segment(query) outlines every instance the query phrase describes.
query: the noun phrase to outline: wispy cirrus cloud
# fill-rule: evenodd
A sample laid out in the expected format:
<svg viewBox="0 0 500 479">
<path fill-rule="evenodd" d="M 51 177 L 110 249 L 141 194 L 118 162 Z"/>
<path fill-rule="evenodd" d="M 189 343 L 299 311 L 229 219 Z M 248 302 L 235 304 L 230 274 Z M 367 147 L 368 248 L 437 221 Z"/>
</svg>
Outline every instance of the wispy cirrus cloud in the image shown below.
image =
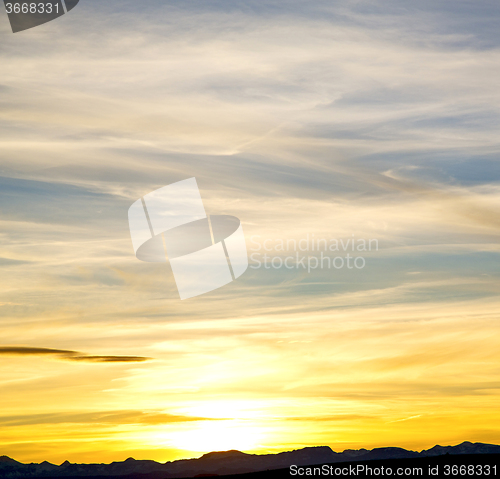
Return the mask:
<svg viewBox="0 0 500 479">
<path fill-rule="evenodd" d="M 115 438 L 124 438 L 117 451 L 139 442 L 150 449 L 144 458 L 184 457 L 185 453 L 154 452 L 159 444 L 171 446 L 191 426 L 194 439 L 200 436 L 198 422 L 175 422 L 177 417 L 204 417 L 212 405 L 222 416 L 253 417 L 270 435 L 255 444 L 344 443 L 345 447 L 383 446 L 397 441 L 412 448 L 432 446 L 437 441 L 483 440 L 499 433 L 491 428 L 498 420 L 499 213 L 500 195 L 499 141 L 500 11 L 499 1 L 321 0 L 175 1 L 88 0 L 64 18 L 18 36 L 2 36 L 0 106 L 0 269 L 0 333 L 3 344 L 50 344 L 54 347 L 3 346 L 1 407 L 7 424 L 27 423 L 25 431 L 0 430 L 5 451 L 21 449 L 25 461 L 72 458 L 81 450 L 95 461 Z M 249 269 L 241 279 L 216 292 L 181 305 L 167 266 L 137 263 L 130 244 L 126 212 L 131 203 L 154 188 L 196 175 L 208 213 L 237 214 L 248 238 L 356 237 L 379 238 L 380 250 L 368 258 L 364 271 L 282 271 Z M 63 421 L 79 423 L 89 442 L 75 443 Z M 140 351 L 141 356 L 103 355 L 78 351 Z M 103 438 L 100 424 L 117 425 L 132 424 L 126 433 L 118 427 Z M 26 434 L 49 449 L 44 453 L 25 440 Z M 96 363 L 123 363 L 123 367 L 92 367 Z M 217 435 L 209 431 L 206 448 L 212 448 Z"/>
<path fill-rule="evenodd" d="M 198 417 L 169 414 L 159 411 L 149 411 L 127 410 L 120 411 L 114 410 L 109 411 L 98 411 L 89 413 L 73 412 L 69 412 L 45 414 L 32 414 L 9 416 L 0 416 L 0 425 L 13 427 L 14 426 L 38 425 L 47 424 L 96 424 L 109 425 L 130 424 L 157 425 L 198 421 L 212 420 L 213 418 Z"/>
</svg>

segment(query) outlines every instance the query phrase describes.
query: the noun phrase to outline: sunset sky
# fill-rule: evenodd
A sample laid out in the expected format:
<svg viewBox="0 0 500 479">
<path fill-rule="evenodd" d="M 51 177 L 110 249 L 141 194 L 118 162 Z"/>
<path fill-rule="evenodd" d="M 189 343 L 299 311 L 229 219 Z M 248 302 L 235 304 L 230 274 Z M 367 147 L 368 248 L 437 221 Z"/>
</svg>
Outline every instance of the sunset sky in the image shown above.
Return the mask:
<svg viewBox="0 0 500 479">
<path fill-rule="evenodd" d="M 355 0 L 254 0 L 236 1 L 83 0 L 69 14 L 39 27 L 13 34 L 4 11 L 0 15 L 0 452 L 22 462 L 111 462 L 133 458 L 163 461 L 199 456 L 209 451 L 235 449 L 257 454 L 325 444 L 336 450 L 396 446 L 416 450 L 466 441 L 500 443 L 500 38 L 500 3 L 496 0 L 465 1 Z M 169 265 L 139 262 L 132 249 L 127 212 L 133 202 L 156 188 L 196 176 L 207 214 L 231 214 L 241 219 L 250 256 L 266 240 L 274 247 L 281 240 L 322 239 L 377 239 L 379 248 L 362 254 L 367 264 L 361 269 L 257 268 L 254 261 L 240 279 L 213 292 L 181 302 Z M 284 258 L 290 253 L 274 249 L 269 255 Z"/>
</svg>

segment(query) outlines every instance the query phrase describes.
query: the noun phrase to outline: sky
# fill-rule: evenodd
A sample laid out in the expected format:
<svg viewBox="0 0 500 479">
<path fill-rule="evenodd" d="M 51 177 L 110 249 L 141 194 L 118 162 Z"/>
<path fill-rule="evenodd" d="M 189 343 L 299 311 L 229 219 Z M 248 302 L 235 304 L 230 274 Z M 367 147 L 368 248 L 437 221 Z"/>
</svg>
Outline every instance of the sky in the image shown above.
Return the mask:
<svg viewBox="0 0 500 479">
<path fill-rule="evenodd" d="M 132 457 L 162 461 L 193 457 L 215 450 L 237 449 L 252 453 L 270 453 L 323 444 L 335 450 L 396 446 L 416 450 L 466 441 L 500 443 L 500 321 L 500 207 L 500 90 L 500 4 L 496 1 L 259 1 L 82 0 L 68 15 L 36 28 L 12 35 L 5 12 L 0 18 L 0 453 L 24 462 L 112 462 Z M 208 214 L 231 214 L 241 219 L 251 265 L 241 278 L 211 293 L 181 301 L 169 265 L 140 262 L 134 255 L 126 211 L 139 198 L 160 187 L 195 176 Z M 313 250 L 313 239 L 350 247 L 326 255 L 363 257 L 363 268 L 264 267 L 264 253 L 278 266 L 287 256 L 317 258 L 323 251 Z M 359 243 L 375 239 L 371 252 L 357 250 Z"/>
</svg>

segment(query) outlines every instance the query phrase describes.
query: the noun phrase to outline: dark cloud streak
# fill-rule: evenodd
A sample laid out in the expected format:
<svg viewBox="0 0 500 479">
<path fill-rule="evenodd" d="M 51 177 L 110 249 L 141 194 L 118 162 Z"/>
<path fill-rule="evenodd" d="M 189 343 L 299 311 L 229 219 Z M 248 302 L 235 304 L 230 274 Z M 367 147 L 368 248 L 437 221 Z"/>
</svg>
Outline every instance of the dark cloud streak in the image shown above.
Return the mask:
<svg viewBox="0 0 500 479">
<path fill-rule="evenodd" d="M 136 356 L 119 356 L 113 355 L 95 356 L 89 355 L 75 351 L 44 348 L 6 346 L 4 347 L 0 347 L 0 356 L 53 356 L 59 359 L 74 361 L 80 361 L 98 363 L 117 363 L 142 362 L 150 360 L 152 358 Z"/>
</svg>

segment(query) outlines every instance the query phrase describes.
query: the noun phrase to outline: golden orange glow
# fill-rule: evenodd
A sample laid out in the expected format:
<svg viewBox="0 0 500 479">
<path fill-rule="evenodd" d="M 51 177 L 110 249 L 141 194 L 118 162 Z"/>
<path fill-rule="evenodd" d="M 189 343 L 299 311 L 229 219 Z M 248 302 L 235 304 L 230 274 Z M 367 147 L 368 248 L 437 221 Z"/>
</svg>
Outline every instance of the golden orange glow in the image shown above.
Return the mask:
<svg viewBox="0 0 500 479">
<path fill-rule="evenodd" d="M 500 195 L 498 111 L 500 50 L 484 32 L 452 31 L 454 8 L 434 22 L 377 4 L 366 13 L 362 2 L 293 2 L 279 14 L 261 1 L 250 9 L 204 1 L 194 10 L 190 2 L 121 2 L 110 0 L 75 10 L 66 20 L 14 35 L 0 24 L 0 454 L 25 462 L 112 462 L 132 458 L 165 461 L 197 456 L 216 450 L 238 449 L 250 453 L 276 452 L 324 444 L 335 450 L 396 446 L 414 450 L 469 441 L 500 443 Z M 156 188 L 196 176 L 207 215 L 230 214 L 241 219 L 250 257 L 311 254 L 277 250 L 278 240 L 375 238 L 378 248 L 364 253 L 365 268 L 257 267 L 254 258 L 242 277 L 211 293 L 181 302 L 169 263 L 143 263 L 134 256 L 127 216 L 131 204 Z M 96 10 L 111 5 L 122 13 L 106 16 Z M 464 19 L 463 28 L 482 24 Z"/>
<path fill-rule="evenodd" d="M 251 424 L 236 420 L 226 421 L 214 421 L 202 422 L 196 427 L 189 430 L 179 432 L 175 436 L 174 445 L 177 449 L 194 452 L 202 453 L 213 450 L 220 451 L 235 449 L 245 451 L 250 451 L 259 449 L 259 445 L 264 439 L 263 435 L 259 427 Z"/>
</svg>

